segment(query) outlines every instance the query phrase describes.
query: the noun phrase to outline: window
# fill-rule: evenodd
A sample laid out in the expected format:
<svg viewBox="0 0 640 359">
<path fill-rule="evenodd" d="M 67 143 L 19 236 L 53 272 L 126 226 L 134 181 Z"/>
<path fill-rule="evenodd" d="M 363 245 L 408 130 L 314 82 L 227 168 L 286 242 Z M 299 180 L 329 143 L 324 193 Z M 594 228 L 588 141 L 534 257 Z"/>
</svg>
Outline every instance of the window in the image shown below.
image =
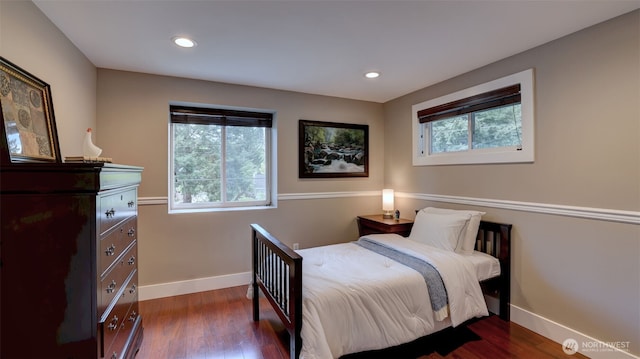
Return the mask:
<svg viewBox="0 0 640 359">
<path fill-rule="evenodd" d="M 264 206 L 272 205 L 271 192 L 271 130 L 273 119 L 272 113 L 220 108 L 213 108 L 170 105 L 170 212 L 199 210 Z"/>
<path fill-rule="evenodd" d="M 534 161 L 533 120 L 533 69 L 525 71 L 432 100 L 413 106 L 413 140 L 414 146 L 413 165 L 436 165 L 478 163 L 529 162 Z"/>
</svg>

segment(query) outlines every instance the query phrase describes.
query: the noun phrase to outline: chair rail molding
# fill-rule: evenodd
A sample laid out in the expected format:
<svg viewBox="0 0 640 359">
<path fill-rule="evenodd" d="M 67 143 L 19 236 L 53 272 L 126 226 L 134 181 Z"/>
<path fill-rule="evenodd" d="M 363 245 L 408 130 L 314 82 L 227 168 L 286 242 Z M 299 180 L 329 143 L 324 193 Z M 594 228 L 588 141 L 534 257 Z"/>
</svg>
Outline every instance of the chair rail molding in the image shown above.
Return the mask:
<svg viewBox="0 0 640 359">
<path fill-rule="evenodd" d="M 633 224 L 640 224 L 640 212 L 601 208 L 564 205 L 505 200 L 442 195 L 411 193 L 396 193 L 396 197 L 401 197 L 431 201 L 478 206 L 519 211 L 565 216 Z"/>
<path fill-rule="evenodd" d="M 443 195 L 419 193 L 401 192 L 396 191 L 395 196 L 399 198 L 405 198 L 446 203 L 468 205 L 528 212 L 573 217 L 624 223 L 640 225 L 640 211 L 632 211 L 591 207 L 587 207 L 542 203 L 507 200 Z M 278 201 L 326 199 L 337 198 L 381 196 L 382 190 L 376 191 L 313 192 L 301 193 L 278 193 Z M 166 205 L 168 201 L 167 197 L 139 197 L 139 205 Z"/>
</svg>

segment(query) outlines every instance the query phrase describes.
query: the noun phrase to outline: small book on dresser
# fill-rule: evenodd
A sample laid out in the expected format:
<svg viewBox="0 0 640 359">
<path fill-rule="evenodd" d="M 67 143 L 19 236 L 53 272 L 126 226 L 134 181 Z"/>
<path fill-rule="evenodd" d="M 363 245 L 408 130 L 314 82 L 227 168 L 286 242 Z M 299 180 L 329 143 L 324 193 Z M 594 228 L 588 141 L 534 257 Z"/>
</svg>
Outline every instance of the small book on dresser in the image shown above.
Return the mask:
<svg viewBox="0 0 640 359">
<path fill-rule="evenodd" d="M 65 158 L 65 162 L 68 163 L 112 163 L 112 158 L 108 157 L 100 157 L 80 156 L 66 156 Z"/>
</svg>

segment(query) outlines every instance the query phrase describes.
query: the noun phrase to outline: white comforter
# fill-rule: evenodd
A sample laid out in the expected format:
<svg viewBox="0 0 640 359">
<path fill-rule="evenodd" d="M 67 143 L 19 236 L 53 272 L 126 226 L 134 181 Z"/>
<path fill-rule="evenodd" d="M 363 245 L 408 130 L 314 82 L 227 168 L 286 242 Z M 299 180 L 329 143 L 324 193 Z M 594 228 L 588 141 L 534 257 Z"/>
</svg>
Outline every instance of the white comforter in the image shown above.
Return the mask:
<svg viewBox="0 0 640 359">
<path fill-rule="evenodd" d="M 439 271 L 448 294 L 450 317 L 442 322 L 435 322 L 425 282 L 421 274 L 410 268 L 352 243 L 347 243 L 307 249 L 297 251 L 303 256 L 303 314 L 301 359 L 326 359 L 337 358 L 346 354 L 389 347 L 411 341 L 442 329 L 450 324 L 456 326 L 471 318 L 489 314 L 472 264 L 461 255 L 415 242 L 394 234 L 377 234 L 366 236 L 369 238 L 427 261 Z"/>
</svg>

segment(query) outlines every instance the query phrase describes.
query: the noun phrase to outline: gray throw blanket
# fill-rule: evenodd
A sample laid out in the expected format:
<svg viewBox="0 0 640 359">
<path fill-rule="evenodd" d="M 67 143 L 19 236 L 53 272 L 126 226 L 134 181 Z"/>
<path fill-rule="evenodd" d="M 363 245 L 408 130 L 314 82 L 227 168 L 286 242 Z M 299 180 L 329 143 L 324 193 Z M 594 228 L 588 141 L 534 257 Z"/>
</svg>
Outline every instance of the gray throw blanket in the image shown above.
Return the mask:
<svg viewBox="0 0 640 359">
<path fill-rule="evenodd" d="M 410 255 L 364 237 L 356 241 L 355 244 L 387 257 L 393 260 L 409 267 L 420 273 L 423 277 L 427 286 L 431 301 L 432 310 L 437 313 L 436 318 L 439 320 L 446 318 L 448 316 L 446 307 L 448 302 L 447 292 L 442 279 L 439 273 L 432 265 L 425 261 Z"/>
</svg>

